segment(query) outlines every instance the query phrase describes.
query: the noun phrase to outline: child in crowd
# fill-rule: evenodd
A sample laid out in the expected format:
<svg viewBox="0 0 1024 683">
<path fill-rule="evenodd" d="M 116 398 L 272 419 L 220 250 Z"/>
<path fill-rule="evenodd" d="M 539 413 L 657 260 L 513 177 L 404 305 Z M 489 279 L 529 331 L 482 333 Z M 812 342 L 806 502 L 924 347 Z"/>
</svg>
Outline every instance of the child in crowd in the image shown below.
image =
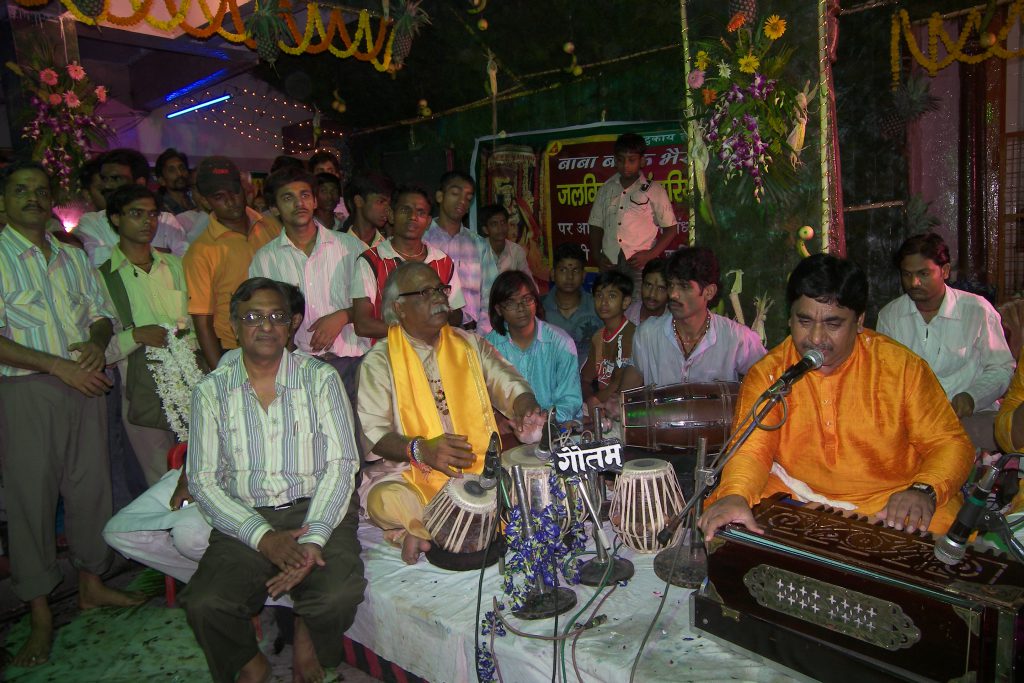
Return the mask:
<svg viewBox="0 0 1024 683">
<path fill-rule="evenodd" d="M 586 258 L 581 246 L 574 243 L 563 243 L 555 249 L 553 260 L 555 286 L 543 300 L 546 321 L 566 331 L 575 343 L 580 364 L 588 357 L 591 336 L 604 325 L 595 312 L 593 297 L 582 288 Z"/>
<path fill-rule="evenodd" d="M 532 278 L 526 254 L 523 248 L 508 238 L 509 231 L 508 212 L 501 204 L 490 204 L 479 209 L 477 215 L 477 226 L 484 239 L 477 241 L 481 271 L 481 302 L 489 301 L 491 288 L 495 280 L 500 274 L 513 270 L 522 271 Z M 482 315 L 477 330 L 481 335 L 491 331 L 492 327 L 488 315 Z"/>
<path fill-rule="evenodd" d="M 582 394 L 589 410 L 602 405 L 619 392 L 624 366 L 631 365 L 632 344 L 636 326 L 626 317 L 625 312 L 631 303 L 633 291 L 633 281 L 620 271 L 611 270 L 601 273 L 595 282 L 593 290 L 596 312 L 605 325 L 592 335 L 589 355 L 581 371 Z"/>
<path fill-rule="evenodd" d="M 666 260 L 661 258 L 650 260 L 643 269 L 640 297 L 634 297 L 633 302 L 625 311 L 625 315 L 634 325 L 638 325 L 647 319 L 660 316 L 666 312 L 668 297 L 668 287 L 664 271 Z"/>
</svg>

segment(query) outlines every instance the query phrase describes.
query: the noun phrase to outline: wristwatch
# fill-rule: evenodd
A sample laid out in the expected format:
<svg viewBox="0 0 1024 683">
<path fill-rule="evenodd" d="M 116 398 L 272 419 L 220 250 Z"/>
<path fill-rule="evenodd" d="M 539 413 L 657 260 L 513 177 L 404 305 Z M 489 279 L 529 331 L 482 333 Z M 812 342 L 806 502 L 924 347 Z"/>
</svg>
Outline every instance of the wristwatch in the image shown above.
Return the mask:
<svg viewBox="0 0 1024 683">
<path fill-rule="evenodd" d="M 919 482 L 915 482 L 906 490 L 911 491 L 916 491 L 924 493 L 929 496 L 934 504 L 936 503 L 937 499 L 934 489 L 931 485 Z"/>
</svg>

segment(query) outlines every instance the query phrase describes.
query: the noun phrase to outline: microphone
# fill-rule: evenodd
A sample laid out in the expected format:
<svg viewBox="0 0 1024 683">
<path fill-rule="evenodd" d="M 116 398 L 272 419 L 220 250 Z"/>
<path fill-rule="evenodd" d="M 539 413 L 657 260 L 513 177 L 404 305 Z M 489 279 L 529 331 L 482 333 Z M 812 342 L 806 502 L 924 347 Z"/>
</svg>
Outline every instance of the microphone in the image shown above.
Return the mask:
<svg viewBox="0 0 1024 683">
<path fill-rule="evenodd" d="M 479 480 L 480 487 L 485 490 L 489 490 L 496 487 L 501 469 L 501 462 L 499 450 L 499 438 L 497 433 L 492 432 L 487 450 L 485 456 L 484 468 Z"/>
<path fill-rule="evenodd" d="M 987 499 L 994 486 L 1000 470 L 998 466 L 987 465 L 983 468 L 983 472 L 969 494 L 967 499 L 947 533 L 937 540 L 934 549 L 934 554 L 937 559 L 948 565 L 956 565 L 964 558 L 969 537 L 978 527 L 987 511 Z"/>
<path fill-rule="evenodd" d="M 804 354 L 801 360 L 789 367 L 775 383 L 770 386 L 766 393 L 775 393 L 790 387 L 804 375 L 813 370 L 820 368 L 824 360 L 823 354 L 818 349 L 811 349 Z"/>
<path fill-rule="evenodd" d="M 541 437 L 536 449 L 536 456 L 542 460 L 550 460 L 552 455 L 552 435 L 558 435 L 559 431 L 556 414 L 553 408 L 548 414 L 544 428 L 543 426 Z"/>
</svg>

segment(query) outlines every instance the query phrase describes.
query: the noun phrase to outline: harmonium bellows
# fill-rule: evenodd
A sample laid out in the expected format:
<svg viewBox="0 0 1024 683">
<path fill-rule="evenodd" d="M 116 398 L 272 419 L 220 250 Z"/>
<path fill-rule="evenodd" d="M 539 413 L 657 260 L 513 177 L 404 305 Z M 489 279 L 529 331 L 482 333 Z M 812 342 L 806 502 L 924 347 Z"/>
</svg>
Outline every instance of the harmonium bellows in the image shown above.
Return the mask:
<svg viewBox="0 0 1024 683">
<path fill-rule="evenodd" d="M 962 563 L 950 567 L 933 557 L 934 539 L 928 534 L 909 534 L 829 509 L 813 509 L 786 501 L 779 494 L 754 507 L 754 517 L 765 530 L 764 536 L 731 525 L 719 531 L 708 546 L 708 582 L 691 597 L 693 625 L 716 639 L 757 654 L 814 679 L 825 681 L 1011 681 L 1024 678 L 1024 566 L 1003 555 L 969 549 Z"/>
</svg>

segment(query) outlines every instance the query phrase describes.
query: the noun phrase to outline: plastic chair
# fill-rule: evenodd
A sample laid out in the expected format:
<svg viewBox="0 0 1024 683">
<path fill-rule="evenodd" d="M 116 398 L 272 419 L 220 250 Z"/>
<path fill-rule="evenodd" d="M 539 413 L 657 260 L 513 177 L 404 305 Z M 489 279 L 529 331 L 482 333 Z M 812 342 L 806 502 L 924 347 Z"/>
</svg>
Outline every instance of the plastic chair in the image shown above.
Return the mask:
<svg viewBox="0 0 1024 683">
<path fill-rule="evenodd" d="M 169 470 L 181 468 L 184 463 L 187 451 L 187 442 L 174 445 L 168 452 L 167 457 L 167 465 Z M 168 607 L 174 607 L 176 600 L 176 586 L 175 579 L 169 575 L 165 575 L 165 596 Z"/>
</svg>

